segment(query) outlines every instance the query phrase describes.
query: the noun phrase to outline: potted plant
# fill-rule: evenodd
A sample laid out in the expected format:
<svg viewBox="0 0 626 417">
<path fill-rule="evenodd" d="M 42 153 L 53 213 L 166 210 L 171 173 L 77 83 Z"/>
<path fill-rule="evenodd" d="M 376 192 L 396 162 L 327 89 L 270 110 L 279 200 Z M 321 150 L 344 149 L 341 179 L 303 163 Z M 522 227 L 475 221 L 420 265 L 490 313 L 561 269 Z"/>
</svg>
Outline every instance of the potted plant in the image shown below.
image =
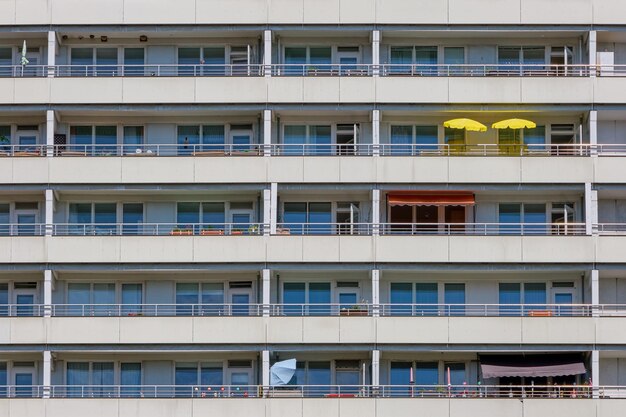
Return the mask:
<svg viewBox="0 0 626 417">
<path fill-rule="evenodd" d="M 174 228 L 170 233 L 170 235 L 175 236 L 189 236 L 193 235 L 193 230 L 190 228 Z"/>
<path fill-rule="evenodd" d="M 10 152 L 10 139 L 3 135 L 0 135 L 0 149 L 1 149 L 6 152 Z"/>
<path fill-rule="evenodd" d="M 248 234 L 252 235 L 256 235 L 259 234 L 259 225 L 250 225 L 248 229 Z"/>
<path fill-rule="evenodd" d="M 223 235 L 224 233 L 223 229 L 218 229 L 214 226 L 207 226 L 201 230 L 200 234 L 204 236 L 214 236 Z"/>
<path fill-rule="evenodd" d="M 368 312 L 366 308 L 364 308 L 365 301 L 363 299 L 361 304 L 356 304 L 349 307 L 343 308 L 341 308 L 340 313 L 340 315 L 345 316 L 367 316 Z"/>
</svg>

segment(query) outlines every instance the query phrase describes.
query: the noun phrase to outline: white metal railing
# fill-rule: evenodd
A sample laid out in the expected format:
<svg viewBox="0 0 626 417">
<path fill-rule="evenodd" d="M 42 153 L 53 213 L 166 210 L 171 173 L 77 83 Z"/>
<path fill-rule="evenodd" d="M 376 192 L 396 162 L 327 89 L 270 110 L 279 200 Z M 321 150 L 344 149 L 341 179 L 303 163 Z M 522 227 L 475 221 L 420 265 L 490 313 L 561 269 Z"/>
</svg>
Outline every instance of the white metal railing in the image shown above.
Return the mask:
<svg viewBox="0 0 626 417">
<path fill-rule="evenodd" d="M 241 77 L 259 77 L 264 75 L 313 77 L 342 76 L 421 76 L 444 77 L 587 77 L 592 75 L 603 76 L 626 76 L 626 65 L 598 65 L 580 64 L 562 65 L 542 64 L 416 64 L 412 63 L 402 64 L 382 64 L 378 65 L 368 64 L 274 64 L 270 65 L 258 64 L 149 64 L 137 65 L 115 64 L 89 65 L 74 64 L 66 65 L 0 65 L 0 77 L 45 77 L 49 76 L 64 77 L 222 77 L 230 76 Z"/>
<path fill-rule="evenodd" d="M 388 235 L 405 235 L 486 236 L 490 235 L 511 236 L 565 236 L 586 234 L 586 223 L 382 223 L 377 225 L 370 223 L 306 223 L 284 222 L 277 224 L 275 235 L 371 235 L 375 234 Z M 263 223 L 56 223 L 51 225 L 41 224 L 0 224 L 0 236 L 40 236 L 49 233 L 55 236 L 239 236 L 262 235 L 271 227 Z M 593 227 L 595 234 L 622 234 L 626 232 L 626 224 L 598 224 Z"/>
<path fill-rule="evenodd" d="M 593 155 L 604 156 L 626 156 L 626 144 L 498 144 L 372 144 L 368 143 L 354 144 L 248 144 L 244 145 L 228 144 L 190 144 L 178 143 L 156 144 L 147 143 L 141 144 L 101 144 L 13 145 L 0 143 L 0 157 L 41 156 L 82 157 L 144 157 L 157 156 L 174 157 L 187 156 L 191 157 L 228 156 L 259 156 L 263 155 L 280 156 L 366 156 L 379 155 L 388 157 L 425 156 L 462 157 L 487 157 L 491 156 L 506 157 L 585 157 Z"/>
<path fill-rule="evenodd" d="M 14 223 L 10 224 L 0 224 L 0 237 L 5 236 L 41 236 L 45 234 L 47 229 L 48 229 L 47 225 L 39 223 L 25 223 L 19 224 Z"/>
<path fill-rule="evenodd" d="M 591 386 L 587 384 L 577 385 L 472 385 L 468 384 L 438 385 L 407 384 L 403 385 L 298 385 L 272 386 L 250 385 L 96 385 L 8 386 L 0 387 L 0 396 L 32 398 L 81 398 L 86 399 L 131 398 L 143 399 L 158 398 L 193 398 L 200 399 L 223 398 L 276 398 L 339 398 L 343 399 L 374 398 L 406 398 L 457 399 L 478 400 L 487 398 L 516 399 L 530 398 L 547 399 L 626 399 L 626 386 Z"/>
<path fill-rule="evenodd" d="M 232 144 L 190 144 L 181 143 L 177 144 L 113 144 L 109 145 L 103 144 L 78 145 L 78 144 L 55 145 L 52 147 L 54 156 L 95 156 L 99 157 L 114 156 L 129 156 L 133 157 L 150 156 L 258 156 L 263 154 L 263 145 L 255 144 L 238 145 Z"/>
<path fill-rule="evenodd" d="M 583 235 L 587 232 L 585 223 L 384 223 L 379 226 L 379 234 L 388 235 L 498 235 L 535 236 L 550 235 Z"/>
<path fill-rule="evenodd" d="M 50 306 L 51 315 L 58 317 L 162 317 L 185 316 L 203 317 L 210 316 L 220 317 L 225 316 L 259 316 L 263 315 L 264 309 L 264 305 L 260 304 L 235 304 L 221 303 L 219 304 L 54 304 Z M 265 306 L 266 310 L 270 306 Z"/>
<path fill-rule="evenodd" d="M 69 223 L 65 224 L 61 223 L 52 224 L 52 234 L 58 236 L 94 236 L 161 236 L 165 235 L 172 236 L 218 236 L 261 235 L 266 225 L 262 223 L 85 223 Z"/>
</svg>

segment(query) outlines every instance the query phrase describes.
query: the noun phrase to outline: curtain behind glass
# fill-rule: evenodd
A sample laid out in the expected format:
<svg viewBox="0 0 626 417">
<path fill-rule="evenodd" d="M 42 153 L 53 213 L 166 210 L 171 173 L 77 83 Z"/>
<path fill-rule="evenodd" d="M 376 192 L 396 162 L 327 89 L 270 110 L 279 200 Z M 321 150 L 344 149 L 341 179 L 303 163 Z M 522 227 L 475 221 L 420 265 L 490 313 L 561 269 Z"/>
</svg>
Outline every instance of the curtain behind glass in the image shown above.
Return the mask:
<svg viewBox="0 0 626 417">
<path fill-rule="evenodd" d="M 521 285 L 518 283 L 500 283 L 499 286 L 499 314 L 505 316 L 517 316 L 521 313 L 519 306 L 505 306 L 508 305 L 517 305 L 521 304 Z"/>
<path fill-rule="evenodd" d="M 307 142 L 306 138 L 307 136 L 307 126 L 303 125 L 288 125 L 284 127 L 284 135 L 283 140 L 284 148 L 283 153 L 287 155 L 304 155 L 309 153 L 308 149 L 305 145 Z"/>
<path fill-rule="evenodd" d="M 306 302 L 306 289 L 305 283 L 283 283 L 283 295 L 284 313 L 287 315 L 299 316 L 303 315 L 304 310 L 304 306 Z M 294 304 L 290 306 L 289 304 Z"/>
<path fill-rule="evenodd" d="M 120 392 L 122 397 L 141 397 L 141 388 L 142 380 L 141 373 L 142 375 L 141 363 L 123 363 L 119 366 L 121 370 L 120 381 L 121 388 Z"/>
<path fill-rule="evenodd" d="M 390 307 L 392 315 L 411 315 L 413 300 L 413 283 L 391 283 L 390 287 L 391 291 L 390 298 L 391 307 Z M 394 304 L 400 304 L 398 305 L 392 305 Z"/>
<path fill-rule="evenodd" d="M 176 311 L 177 315 L 181 315 L 185 316 L 192 315 L 193 309 L 194 311 L 194 306 L 198 304 L 199 300 L 199 284 L 195 283 L 176 283 Z"/>
<path fill-rule="evenodd" d="M 330 315 L 331 291 L 330 283 L 313 283 L 309 283 L 309 315 Z"/>
<path fill-rule="evenodd" d="M 67 392 L 68 397 L 78 397 L 89 396 L 90 393 L 85 391 L 84 387 L 89 385 L 89 362 L 68 362 L 66 366 L 66 384 L 68 385 Z"/>
<path fill-rule="evenodd" d="M 438 283 L 416 283 L 415 285 L 416 289 L 415 314 L 421 316 L 438 315 L 438 310 L 437 306 L 438 302 Z"/>
<path fill-rule="evenodd" d="M 391 144 L 393 145 L 391 148 L 391 154 L 396 155 L 411 155 L 412 151 L 410 146 L 413 141 L 413 126 L 391 126 Z"/>
<path fill-rule="evenodd" d="M 445 283 L 444 286 L 444 302 L 449 310 L 450 316 L 460 315 L 464 315 L 465 311 L 465 284 L 461 284 Z"/>
<path fill-rule="evenodd" d="M 202 128 L 202 140 L 203 146 L 200 148 L 204 151 L 225 151 L 225 129 L 224 125 L 204 125 Z"/>
</svg>

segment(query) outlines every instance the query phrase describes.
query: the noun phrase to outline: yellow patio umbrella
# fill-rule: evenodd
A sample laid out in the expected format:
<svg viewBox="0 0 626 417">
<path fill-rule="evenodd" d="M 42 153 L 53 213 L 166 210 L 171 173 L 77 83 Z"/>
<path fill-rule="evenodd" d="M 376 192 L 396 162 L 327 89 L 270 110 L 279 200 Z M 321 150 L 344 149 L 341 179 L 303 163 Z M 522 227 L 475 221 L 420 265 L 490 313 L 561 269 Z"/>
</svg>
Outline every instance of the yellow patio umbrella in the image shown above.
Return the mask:
<svg viewBox="0 0 626 417">
<path fill-rule="evenodd" d="M 535 128 L 537 124 L 529 120 L 521 119 L 514 118 L 500 121 L 492 124 L 492 128 L 497 129 L 512 129 Z"/>
<path fill-rule="evenodd" d="M 444 127 L 456 129 L 464 129 L 468 131 L 484 132 L 487 131 L 487 126 L 484 125 L 474 120 L 465 118 L 455 119 L 449 120 L 444 122 Z"/>
</svg>

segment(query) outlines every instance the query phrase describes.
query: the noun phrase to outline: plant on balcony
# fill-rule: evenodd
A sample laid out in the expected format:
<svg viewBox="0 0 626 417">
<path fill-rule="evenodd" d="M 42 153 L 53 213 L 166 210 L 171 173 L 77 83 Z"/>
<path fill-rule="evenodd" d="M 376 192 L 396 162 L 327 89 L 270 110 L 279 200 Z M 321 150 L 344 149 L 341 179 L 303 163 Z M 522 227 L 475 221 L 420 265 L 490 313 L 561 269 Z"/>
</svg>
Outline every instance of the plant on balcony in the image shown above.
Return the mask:
<svg viewBox="0 0 626 417">
<path fill-rule="evenodd" d="M 10 146 L 10 139 L 3 135 L 1 136 L 0 137 L 0 149 L 4 150 L 5 151 L 9 151 L 10 149 L 9 144 Z"/>
<path fill-rule="evenodd" d="M 341 308 L 340 313 L 340 315 L 345 316 L 367 316 L 368 312 L 364 305 L 366 304 L 366 300 L 362 300 L 360 304 L 356 304 L 346 308 Z"/>
<path fill-rule="evenodd" d="M 190 228 L 174 228 L 170 233 L 170 235 L 175 236 L 189 236 L 193 235 L 193 230 Z"/>
<path fill-rule="evenodd" d="M 205 226 L 200 232 L 201 235 L 206 236 L 215 236 L 224 235 L 224 230 L 222 229 L 218 229 L 217 227 L 213 226 Z"/>
<path fill-rule="evenodd" d="M 259 234 L 259 225 L 250 225 L 248 229 L 248 234 L 252 235 L 256 235 Z"/>
</svg>

